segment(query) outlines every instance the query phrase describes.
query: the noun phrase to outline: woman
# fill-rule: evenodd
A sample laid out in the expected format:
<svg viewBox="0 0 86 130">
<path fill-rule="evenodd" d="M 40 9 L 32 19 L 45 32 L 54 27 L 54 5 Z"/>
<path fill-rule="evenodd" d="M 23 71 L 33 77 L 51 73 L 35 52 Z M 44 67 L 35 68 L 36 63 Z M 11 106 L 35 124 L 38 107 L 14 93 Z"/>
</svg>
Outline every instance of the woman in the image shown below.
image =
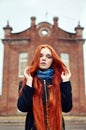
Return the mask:
<svg viewBox="0 0 86 130">
<path fill-rule="evenodd" d="M 64 126 L 62 115 L 62 112 L 69 112 L 72 108 L 72 100 L 71 85 L 70 81 L 71 73 L 70 71 L 66 66 L 61 60 L 55 51 L 51 46 L 44 44 L 45 45 L 40 45 L 36 50 L 35 54 L 31 63 L 25 70 L 24 73 L 25 78 L 24 79 L 19 85 L 19 96 L 17 105 L 19 110 L 23 112 L 27 112 L 25 128 L 25 130 L 62 130 Z"/>
</svg>

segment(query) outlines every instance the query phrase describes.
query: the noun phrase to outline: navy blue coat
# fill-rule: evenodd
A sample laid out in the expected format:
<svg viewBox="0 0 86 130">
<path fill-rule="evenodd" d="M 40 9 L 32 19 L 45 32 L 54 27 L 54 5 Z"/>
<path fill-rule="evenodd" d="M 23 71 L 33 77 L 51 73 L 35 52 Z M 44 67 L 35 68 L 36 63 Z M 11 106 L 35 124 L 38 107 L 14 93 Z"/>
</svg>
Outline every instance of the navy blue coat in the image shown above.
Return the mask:
<svg viewBox="0 0 86 130">
<path fill-rule="evenodd" d="M 34 126 L 34 118 L 32 108 L 32 97 L 34 92 L 34 88 L 32 87 L 27 86 L 29 85 L 25 85 L 25 87 L 24 87 L 22 95 L 18 98 L 17 106 L 19 110 L 23 112 L 27 112 L 26 120 L 25 125 L 25 130 L 36 130 L 36 128 Z M 72 92 L 71 85 L 70 81 L 66 81 L 68 82 L 61 82 L 60 84 L 61 98 L 62 107 L 62 111 L 67 113 L 68 112 L 72 109 Z M 21 82 L 19 85 L 19 89 L 21 86 Z M 62 125 L 63 125 L 64 128 L 64 121 Z M 30 128 L 34 127 L 33 128 L 33 129 Z"/>
</svg>

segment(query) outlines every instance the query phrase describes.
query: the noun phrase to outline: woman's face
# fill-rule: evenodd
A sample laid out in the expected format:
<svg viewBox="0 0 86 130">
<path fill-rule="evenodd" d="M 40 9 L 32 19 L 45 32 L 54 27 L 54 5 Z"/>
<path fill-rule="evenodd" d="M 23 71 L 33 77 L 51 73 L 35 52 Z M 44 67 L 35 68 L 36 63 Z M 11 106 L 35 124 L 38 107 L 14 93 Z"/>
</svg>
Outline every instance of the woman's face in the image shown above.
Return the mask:
<svg viewBox="0 0 86 130">
<path fill-rule="evenodd" d="M 50 50 L 50 48 L 49 50 L 46 46 L 46 48 L 42 48 L 40 52 L 40 57 L 39 68 L 44 70 L 49 68 L 51 65 L 53 61 L 52 54 Z"/>
</svg>

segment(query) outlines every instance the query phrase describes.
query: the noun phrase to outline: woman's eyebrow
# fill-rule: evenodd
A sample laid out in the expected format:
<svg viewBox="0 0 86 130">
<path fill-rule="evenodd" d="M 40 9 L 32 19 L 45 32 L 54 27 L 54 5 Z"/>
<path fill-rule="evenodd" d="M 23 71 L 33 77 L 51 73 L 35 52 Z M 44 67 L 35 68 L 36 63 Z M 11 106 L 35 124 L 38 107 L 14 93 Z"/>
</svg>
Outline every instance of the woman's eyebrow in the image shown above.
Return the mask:
<svg viewBox="0 0 86 130">
<path fill-rule="evenodd" d="M 52 54 L 46 54 L 47 56 L 51 56 L 52 58 Z"/>
<path fill-rule="evenodd" d="M 52 54 L 46 53 L 47 54 L 40 52 L 40 55 L 44 55 L 51 56 L 52 58 Z"/>
<path fill-rule="evenodd" d="M 52 55 L 47 53 L 47 55 L 53 56 Z"/>
</svg>

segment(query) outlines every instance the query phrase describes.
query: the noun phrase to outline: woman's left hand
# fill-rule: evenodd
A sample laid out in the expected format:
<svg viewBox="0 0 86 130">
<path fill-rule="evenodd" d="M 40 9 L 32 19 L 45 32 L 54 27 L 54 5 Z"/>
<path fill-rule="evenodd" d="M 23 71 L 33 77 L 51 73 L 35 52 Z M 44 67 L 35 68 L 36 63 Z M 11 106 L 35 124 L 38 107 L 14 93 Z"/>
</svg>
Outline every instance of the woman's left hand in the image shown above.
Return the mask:
<svg viewBox="0 0 86 130">
<path fill-rule="evenodd" d="M 68 67 L 67 69 L 66 67 L 65 71 L 62 72 L 61 77 L 63 82 L 69 81 L 71 76 L 71 73 Z"/>
<path fill-rule="evenodd" d="M 32 87 L 33 78 L 30 73 L 28 75 L 27 71 L 29 67 L 30 66 L 26 67 L 24 71 L 24 75 L 27 81 L 26 80 L 26 84 L 30 87 Z"/>
</svg>

